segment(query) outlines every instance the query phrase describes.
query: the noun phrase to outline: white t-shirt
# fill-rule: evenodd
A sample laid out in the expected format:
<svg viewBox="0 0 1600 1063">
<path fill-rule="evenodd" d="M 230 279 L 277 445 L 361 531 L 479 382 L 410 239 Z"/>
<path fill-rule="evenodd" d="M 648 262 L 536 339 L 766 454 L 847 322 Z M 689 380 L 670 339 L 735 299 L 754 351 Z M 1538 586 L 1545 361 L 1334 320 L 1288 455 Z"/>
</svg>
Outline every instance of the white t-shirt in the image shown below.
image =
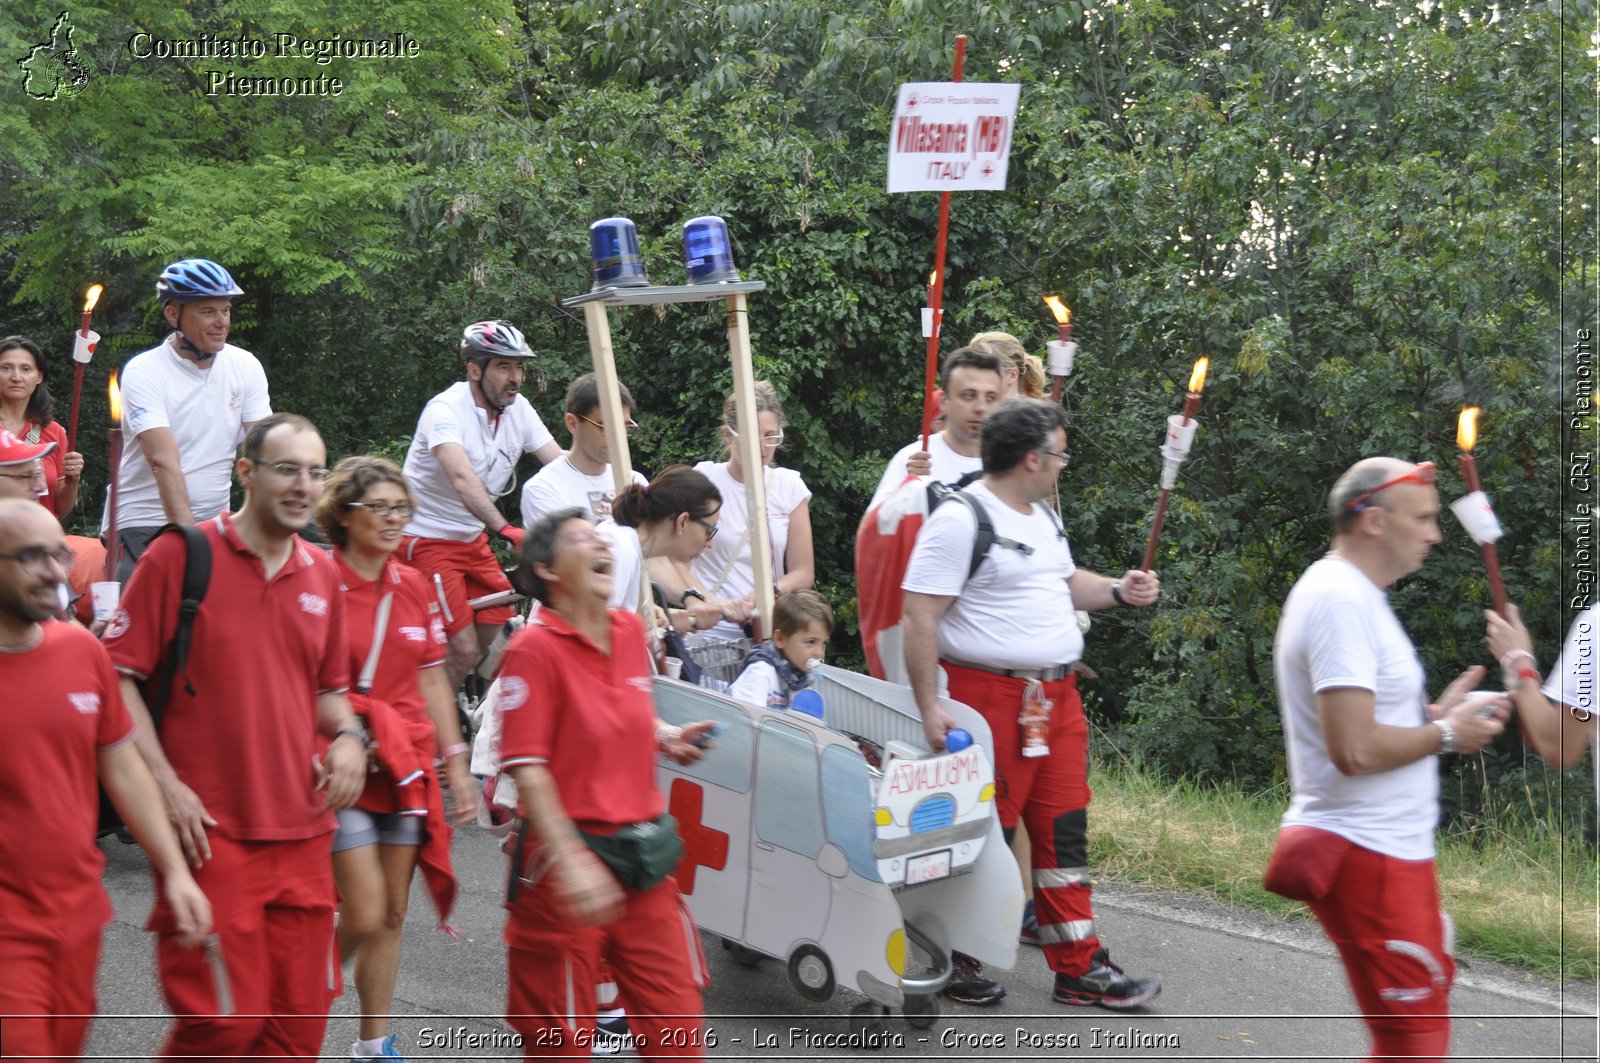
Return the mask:
<svg viewBox="0 0 1600 1063">
<path fill-rule="evenodd" d="M 981 456 L 968 457 L 953 450 L 945 440 L 944 432 L 931 434 L 929 441 L 929 449 L 932 481 L 952 484 L 968 473 L 982 472 Z M 920 436 L 891 458 L 868 506 L 869 511 L 906 481 L 909 458 L 922 449 Z"/>
<path fill-rule="evenodd" d="M 1587 608 L 1572 625 L 1561 653 L 1542 689 L 1546 696 L 1561 705 L 1594 713 L 1590 721 L 1590 757 L 1594 767 L 1596 790 L 1600 794 L 1600 707 L 1596 701 L 1596 655 L 1600 650 L 1600 633 L 1596 630 L 1600 621 L 1600 605 Z"/>
<path fill-rule="evenodd" d="M 521 497 L 521 514 L 525 528 L 544 515 L 571 506 L 583 507 L 597 521 L 610 518 L 615 489 L 612 469 L 609 463 L 600 474 L 591 476 L 580 471 L 571 464 L 570 453 L 543 467 L 525 483 Z M 633 470 L 631 482 L 642 485 L 648 482 L 638 470 Z"/>
<path fill-rule="evenodd" d="M 745 485 L 733 479 L 726 464 L 702 461 L 694 469 L 705 475 L 720 492 L 722 499 L 717 535 L 707 550 L 691 561 L 690 570 L 698 588 L 713 598 L 734 599 L 750 595 L 754 588 L 751 541 L 745 534 L 748 527 L 748 500 Z M 794 510 L 813 497 L 797 471 L 769 466 L 765 470 L 766 503 L 775 581 L 785 573 L 790 518 Z M 711 629 L 718 637 L 735 638 L 742 636 L 739 626 L 723 621 Z"/>
<path fill-rule="evenodd" d="M 609 607 L 637 611 L 640 603 L 640 579 L 644 561 L 641 543 L 634 528 L 617 524 L 607 518 L 596 526 L 598 532 L 607 539 L 613 558 L 613 589 L 608 600 Z"/>
<path fill-rule="evenodd" d="M 777 711 L 787 710 L 789 702 L 788 695 L 774 665 L 760 660 L 749 663 L 727 690 L 728 696 L 744 703 Z"/>
<path fill-rule="evenodd" d="M 459 381 L 429 401 L 422 413 L 404 463 L 404 472 L 417 499 L 417 509 L 405 532 L 418 537 L 470 542 L 484 532 L 484 524 L 466 508 L 431 449 L 444 443 L 462 445 L 474 473 L 492 498 L 499 498 L 513 489 L 517 462 L 523 453 L 536 451 L 554 439 L 526 399 L 519 393 L 491 428 L 487 411 L 473 400 L 469 381 Z"/>
<path fill-rule="evenodd" d="M 1330 555 L 1313 563 L 1296 583 L 1285 604 L 1274 644 L 1274 669 L 1287 746 L 1291 799 L 1282 824 L 1311 826 L 1333 832 L 1365 848 L 1402 860 L 1432 859 L 1435 852 L 1435 830 L 1439 815 L 1439 771 L 1437 758 L 1430 755 L 1391 770 L 1353 776 L 1343 775 L 1332 763 L 1320 724 L 1316 694 L 1336 688 L 1358 688 L 1374 694 L 1376 724 L 1412 728 L 1428 722 L 1425 672 L 1411 642 L 1389 604 L 1386 594 L 1351 563 Z"/>
<path fill-rule="evenodd" d="M 123 407 L 123 452 L 119 475 L 116 518 L 122 528 L 167 524 L 154 474 L 136 437 L 151 429 L 168 428 L 175 438 L 192 513 L 197 522 L 209 519 L 228 509 L 232 470 L 245 425 L 271 415 L 267 379 L 260 363 L 250 352 L 226 343 L 206 369 L 180 356 L 167 341 L 128 360 L 120 379 Z"/>
<path fill-rule="evenodd" d="M 938 624 L 939 653 L 944 657 L 1002 668 L 1042 668 L 1073 663 L 1082 657 L 1084 642 L 1066 581 L 1076 570 L 1070 549 L 1052 514 L 1037 502 L 1027 515 L 1012 509 L 979 481 L 965 491 L 983 506 L 998 538 L 1030 546 L 1031 554 L 995 541 L 971 580 L 967 580 L 977 529 L 975 514 L 960 501 L 945 501 L 935 509 L 919 533 L 902 582 L 904 591 L 956 598 Z"/>
</svg>

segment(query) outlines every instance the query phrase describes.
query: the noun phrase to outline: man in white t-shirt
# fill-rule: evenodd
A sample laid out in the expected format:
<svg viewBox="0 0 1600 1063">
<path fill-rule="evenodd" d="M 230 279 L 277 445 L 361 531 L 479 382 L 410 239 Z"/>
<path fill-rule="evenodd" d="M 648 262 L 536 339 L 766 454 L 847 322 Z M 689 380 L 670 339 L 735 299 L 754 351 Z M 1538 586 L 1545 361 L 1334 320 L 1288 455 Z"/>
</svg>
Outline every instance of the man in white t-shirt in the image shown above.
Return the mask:
<svg viewBox="0 0 1600 1063">
<path fill-rule="evenodd" d="M 1600 712 L 1596 691 L 1596 655 L 1600 650 L 1600 606 L 1590 604 L 1572 624 L 1560 657 L 1540 689 L 1537 664 L 1530 637 L 1514 604 L 1508 620 L 1486 610 L 1489 647 L 1507 677 L 1515 677 L 1514 699 L 1525 730 L 1549 765 L 1563 771 L 1578 765 L 1586 748 L 1593 747 L 1592 761 L 1597 789 L 1600 794 Z"/>
<path fill-rule="evenodd" d="M 942 366 L 940 378 L 946 427 L 930 437 L 927 451 L 922 450 L 920 438 L 905 446 L 891 458 L 867 508 L 869 512 L 904 483 L 912 471 L 929 474 L 936 482 L 953 483 L 969 473 L 980 473 L 983 467 L 979 449 L 980 430 L 986 416 L 999 401 L 1002 389 L 1002 368 L 999 358 L 986 348 L 964 347 L 950 353 Z"/>
<path fill-rule="evenodd" d="M 616 488 L 610 464 L 597 380 L 594 373 L 586 373 L 572 382 L 565 396 L 563 421 L 571 436 L 572 446 L 562 457 L 547 464 L 525 483 L 521 497 L 521 513 L 524 527 L 530 527 L 540 516 L 572 506 L 584 508 L 596 522 L 609 518 Z M 631 434 L 637 427 L 632 420 L 633 400 L 627 386 L 618 384 L 626 431 Z M 636 470 L 631 470 L 632 483 L 644 485 L 648 480 Z"/>
<path fill-rule="evenodd" d="M 1268 874 L 1269 887 L 1308 904 L 1341 954 L 1351 988 L 1372 1036 L 1374 1057 L 1444 1058 L 1449 1046 L 1448 993 L 1453 980 L 1452 929 L 1440 906 L 1434 871 L 1434 833 L 1439 817 L 1438 754 L 1477 752 L 1504 728 L 1505 700 L 1475 703 L 1465 697 L 1483 674 L 1481 666 L 1469 669 L 1430 706 L 1423 666 L 1387 599 L 1387 587 L 1421 567 L 1432 545 L 1440 541 L 1434 466 L 1371 457 L 1351 466 L 1331 491 L 1332 550 L 1304 572 L 1286 601 L 1274 643 L 1274 668 L 1287 746 L 1291 799 Z"/>
<path fill-rule="evenodd" d="M 1056 978 L 1052 998 L 1059 1003 L 1127 1010 L 1144 1005 L 1161 991 L 1155 980 L 1130 978 L 1112 961 L 1095 932 L 1086 844 L 1088 729 L 1072 672 L 1084 645 L 1074 610 L 1099 610 L 1113 605 L 1150 606 L 1160 598 L 1156 574 L 1133 569 L 1117 580 L 1077 567 L 1055 514 L 1040 501 L 1051 496 L 1066 462 L 1064 409 L 1041 399 L 1019 398 L 1000 403 L 983 423 L 981 454 L 984 477 L 962 493 L 980 508 L 992 528 L 993 540 L 974 571 L 972 561 L 979 533 L 978 510 L 957 498 L 937 506 L 920 532 L 903 580 L 905 653 L 912 688 L 930 748 L 941 750 L 952 719 L 938 706 L 940 665 L 948 677 L 948 695 L 982 714 L 992 729 L 999 815 L 1008 843 L 1022 820 L 1033 842 L 1032 859 L 1039 941 Z"/>
<path fill-rule="evenodd" d="M 416 510 L 408 526 L 401 557 L 431 581 L 441 599 L 450 646 L 446 667 L 452 689 L 459 684 L 497 628 L 513 614 L 509 607 L 496 607 L 473 614 L 469 600 L 511 589 L 489 543 L 489 534 L 502 539 L 516 552 L 524 532 L 500 513 L 495 501 L 514 488 L 517 464 L 523 453 L 532 453 L 545 465 L 561 456 L 561 450 L 521 391 L 525 362 L 535 356 L 521 332 L 507 321 L 493 320 L 467 325 L 458 348 L 468 375 L 426 404 L 402 468 L 416 498 Z"/>
<path fill-rule="evenodd" d="M 123 446 L 117 494 L 118 578 L 125 582 L 152 537 L 167 523 L 192 525 L 212 518 L 229 508 L 231 478 L 238 445 L 252 425 L 272 413 L 264 369 L 251 353 L 228 343 L 233 298 L 244 294 L 224 267 L 208 260 L 190 258 L 165 267 L 156 284 L 159 305 L 173 331 L 160 345 L 130 358 L 120 376 Z"/>
</svg>

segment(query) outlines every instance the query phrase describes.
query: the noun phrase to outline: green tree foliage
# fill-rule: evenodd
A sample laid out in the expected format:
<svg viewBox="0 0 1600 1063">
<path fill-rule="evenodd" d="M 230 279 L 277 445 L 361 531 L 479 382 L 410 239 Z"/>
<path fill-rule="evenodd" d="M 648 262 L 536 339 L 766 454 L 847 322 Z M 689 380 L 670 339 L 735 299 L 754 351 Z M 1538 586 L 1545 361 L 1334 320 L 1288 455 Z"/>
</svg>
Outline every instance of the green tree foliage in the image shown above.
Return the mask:
<svg viewBox="0 0 1600 1063">
<path fill-rule="evenodd" d="M 1023 84 L 1007 192 L 956 196 L 949 243 L 945 350 L 980 330 L 1003 326 L 1037 349 L 1052 333 L 1038 296 L 1064 295 L 1082 348 L 1068 391 L 1073 459 L 1061 496 L 1079 561 L 1102 572 L 1137 564 L 1155 500 L 1160 436 L 1198 354 L 1212 359 L 1199 436 L 1176 493 L 1158 560 L 1166 595 L 1159 611 L 1100 614 L 1090 635 L 1091 707 L 1122 748 L 1179 773 L 1268 785 L 1282 778 L 1282 750 L 1271 671 L 1271 636 L 1288 586 L 1326 546 L 1324 492 L 1345 466 L 1372 452 L 1440 462 L 1443 497 L 1461 493 L 1453 456 L 1456 411 L 1467 402 L 1485 407 L 1478 461 L 1507 529 L 1501 561 L 1547 661 L 1562 636 L 1562 348 L 1593 321 L 1589 274 L 1563 268 L 1554 237 L 1593 232 L 1593 152 L 1557 152 L 1594 127 L 1594 73 L 1584 56 L 1593 6 L 1504 3 L 847 0 L 735 3 L 629 0 L 448 5 L 221 0 L 204 5 L 125 4 L 73 12 L 96 79 L 73 101 L 4 101 L 0 257 L 18 320 L 61 331 L 86 276 L 111 279 L 107 347 L 126 355 L 158 336 L 147 285 L 164 259 L 204 253 L 228 263 L 250 291 L 235 323 L 242 343 L 264 355 L 278 405 L 313 415 L 339 451 L 403 439 L 425 398 L 457 375 L 452 340 L 466 320 L 506 315 L 533 336 L 550 390 L 530 396 L 551 421 L 560 389 L 589 362 L 581 320 L 558 301 L 587 287 L 587 224 L 609 214 L 634 218 L 653 280 L 681 280 L 681 222 L 711 212 L 728 219 L 740 268 L 769 287 L 749 301 L 757 368 L 786 395 L 793 443 L 782 455 L 813 487 L 820 583 L 853 626 L 852 531 L 886 458 L 920 423 L 922 286 L 932 263 L 937 197 L 884 192 L 884 151 L 897 84 L 948 78 L 954 34 L 969 34 L 965 78 Z M 712 455 L 717 411 L 731 381 L 717 306 L 612 312 L 619 369 L 639 400 L 637 462 L 648 470 Z M 130 61 L 125 40 L 141 28 L 158 36 L 410 33 L 423 47 L 417 62 L 267 60 L 235 66 L 251 74 L 337 73 L 350 82 L 345 97 L 275 100 L 204 97 L 184 64 Z M 1445 543 L 1394 596 L 1438 689 L 1463 666 L 1484 660 L 1479 611 L 1489 600 L 1477 551 L 1447 516 Z M 1527 761 L 1511 736 L 1454 798 L 1465 812 L 1502 805 Z M 0 22 L 4 54 L 19 54 L 55 16 L 39 2 Z"/>
</svg>

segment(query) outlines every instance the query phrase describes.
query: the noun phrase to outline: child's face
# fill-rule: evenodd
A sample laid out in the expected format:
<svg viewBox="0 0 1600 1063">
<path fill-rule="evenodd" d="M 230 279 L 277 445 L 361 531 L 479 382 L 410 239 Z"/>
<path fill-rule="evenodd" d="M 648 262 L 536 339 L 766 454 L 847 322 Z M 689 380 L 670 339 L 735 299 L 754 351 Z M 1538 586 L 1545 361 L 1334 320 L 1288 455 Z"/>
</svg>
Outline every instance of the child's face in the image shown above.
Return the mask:
<svg viewBox="0 0 1600 1063">
<path fill-rule="evenodd" d="M 793 633 L 775 632 L 774 645 L 791 665 L 803 672 L 807 669 L 808 662 L 814 659 L 819 661 L 825 658 L 826 647 L 829 640 L 829 631 L 821 621 L 813 621 Z"/>
</svg>

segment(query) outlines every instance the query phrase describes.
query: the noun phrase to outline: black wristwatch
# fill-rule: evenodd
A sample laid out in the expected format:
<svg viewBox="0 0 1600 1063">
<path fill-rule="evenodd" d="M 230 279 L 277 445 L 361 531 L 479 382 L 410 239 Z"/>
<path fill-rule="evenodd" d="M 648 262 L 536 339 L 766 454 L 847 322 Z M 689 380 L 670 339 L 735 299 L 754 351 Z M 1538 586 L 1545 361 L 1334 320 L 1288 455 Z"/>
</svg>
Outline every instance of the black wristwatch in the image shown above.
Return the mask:
<svg viewBox="0 0 1600 1063">
<path fill-rule="evenodd" d="M 1125 606 L 1128 604 L 1123 596 L 1121 592 L 1121 581 L 1113 581 L 1110 587 L 1110 593 L 1115 603 L 1120 606 Z"/>
<path fill-rule="evenodd" d="M 695 598 L 703 602 L 709 601 L 702 592 L 695 588 L 685 588 L 679 607 L 687 608 L 687 602 L 690 597 Z"/>
</svg>

